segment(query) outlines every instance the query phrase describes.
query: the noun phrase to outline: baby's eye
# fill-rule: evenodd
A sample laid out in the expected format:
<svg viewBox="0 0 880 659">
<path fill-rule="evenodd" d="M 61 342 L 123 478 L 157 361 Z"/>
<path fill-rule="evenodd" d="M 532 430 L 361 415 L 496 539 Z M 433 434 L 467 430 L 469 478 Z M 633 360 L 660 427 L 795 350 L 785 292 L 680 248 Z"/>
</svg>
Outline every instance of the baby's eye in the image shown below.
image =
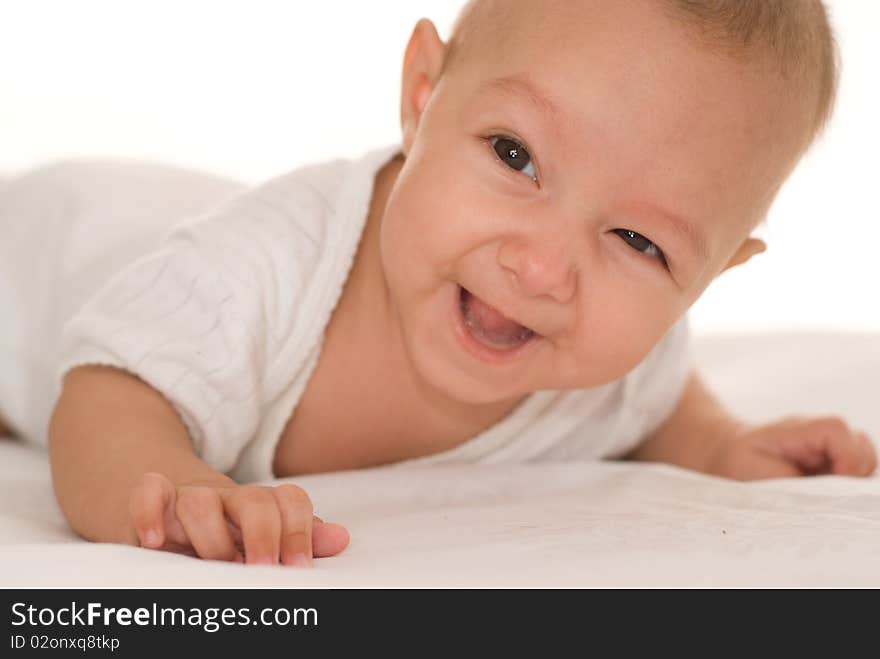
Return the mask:
<svg viewBox="0 0 880 659">
<path fill-rule="evenodd" d="M 522 172 L 534 180 L 537 180 L 536 175 L 532 161 L 527 149 L 521 144 L 513 139 L 503 136 L 491 136 L 489 141 L 498 157 L 508 166 L 512 169 Z"/>
<path fill-rule="evenodd" d="M 664 266 L 669 268 L 664 254 L 654 243 L 645 237 L 633 231 L 626 229 L 615 229 L 614 232 L 618 235 L 634 249 L 640 252 L 658 257 L 662 262 Z"/>
</svg>

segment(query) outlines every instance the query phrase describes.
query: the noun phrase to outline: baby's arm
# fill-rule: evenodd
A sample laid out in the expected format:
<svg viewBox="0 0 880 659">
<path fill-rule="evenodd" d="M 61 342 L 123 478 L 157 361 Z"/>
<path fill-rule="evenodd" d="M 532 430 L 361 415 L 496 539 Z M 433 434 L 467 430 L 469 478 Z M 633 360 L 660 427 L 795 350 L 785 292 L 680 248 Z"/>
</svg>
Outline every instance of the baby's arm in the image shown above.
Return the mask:
<svg viewBox="0 0 880 659">
<path fill-rule="evenodd" d="M 684 391 L 672 415 L 626 457 L 635 460 L 665 462 L 695 470 L 742 480 L 830 473 L 841 475 L 868 476 L 876 469 L 877 459 L 873 445 L 864 432 L 852 431 L 840 417 L 824 417 L 812 418 L 793 416 L 768 424 L 750 424 L 729 414 L 703 383 L 696 371 L 691 371 Z"/>
<path fill-rule="evenodd" d="M 142 380 L 119 369 L 101 366 L 80 366 L 69 371 L 49 425 L 49 444 L 53 483 L 62 510 L 72 527 L 86 539 L 174 550 L 222 560 L 240 560 L 242 551 L 248 563 L 261 562 L 299 564 L 315 555 L 332 555 L 343 549 L 348 539 L 344 528 L 313 518 L 309 497 L 293 484 L 270 488 L 237 485 L 233 480 L 207 465 L 194 454 L 183 422 L 166 399 Z"/>
</svg>

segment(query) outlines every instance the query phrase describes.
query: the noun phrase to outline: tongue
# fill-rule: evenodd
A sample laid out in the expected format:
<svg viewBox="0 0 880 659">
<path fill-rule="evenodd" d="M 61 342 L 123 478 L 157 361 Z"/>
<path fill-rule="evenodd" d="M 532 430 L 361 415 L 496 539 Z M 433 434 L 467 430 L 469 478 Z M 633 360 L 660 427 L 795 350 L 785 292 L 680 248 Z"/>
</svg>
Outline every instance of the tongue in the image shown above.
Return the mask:
<svg viewBox="0 0 880 659">
<path fill-rule="evenodd" d="M 507 348 L 527 340 L 533 334 L 530 330 L 507 318 L 496 310 L 468 292 L 463 290 L 463 307 L 465 323 L 471 329 L 473 334 L 485 342 L 500 348 Z"/>
</svg>

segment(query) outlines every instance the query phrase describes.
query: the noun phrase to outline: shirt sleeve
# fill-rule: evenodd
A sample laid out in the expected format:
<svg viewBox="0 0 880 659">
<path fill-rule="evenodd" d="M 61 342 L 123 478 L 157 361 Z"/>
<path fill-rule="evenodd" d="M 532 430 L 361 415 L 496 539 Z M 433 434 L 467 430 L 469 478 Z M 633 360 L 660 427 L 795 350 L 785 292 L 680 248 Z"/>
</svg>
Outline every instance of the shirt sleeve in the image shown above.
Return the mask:
<svg viewBox="0 0 880 659">
<path fill-rule="evenodd" d="M 610 457 L 614 458 L 622 456 L 632 450 L 661 425 L 674 411 L 683 394 L 692 366 L 690 343 L 691 336 L 688 316 L 686 312 L 666 333 L 661 340 L 639 365 L 627 377 L 625 388 L 626 439 L 617 446 Z"/>
<path fill-rule="evenodd" d="M 165 236 L 158 247 L 117 272 L 62 327 L 60 342 L 60 360 L 55 380 L 56 393 L 60 391 L 65 373 L 76 365 L 95 364 L 113 366 L 132 373 L 159 391 L 174 406 L 188 432 L 196 454 L 217 470 L 228 472 L 257 430 L 266 393 L 264 386 L 265 365 L 272 343 L 267 316 L 267 294 L 278 282 L 267 281 L 275 255 L 267 227 L 233 212 L 220 211 L 175 225 Z"/>
</svg>

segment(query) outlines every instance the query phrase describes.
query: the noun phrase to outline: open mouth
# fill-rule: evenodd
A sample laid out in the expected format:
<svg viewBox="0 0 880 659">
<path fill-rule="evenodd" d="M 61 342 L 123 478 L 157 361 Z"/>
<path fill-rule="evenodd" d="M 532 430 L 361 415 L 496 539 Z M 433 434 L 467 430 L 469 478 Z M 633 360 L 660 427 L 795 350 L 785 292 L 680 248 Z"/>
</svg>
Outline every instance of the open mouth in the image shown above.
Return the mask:
<svg viewBox="0 0 880 659">
<path fill-rule="evenodd" d="M 463 325 L 468 336 L 484 348 L 500 356 L 505 356 L 515 352 L 519 348 L 536 340 L 540 335 L 528 328 L 505 316 L 499 311 L 476 296 L 460 285 L 459 290 L 459 303 Z"/>
</svg>

